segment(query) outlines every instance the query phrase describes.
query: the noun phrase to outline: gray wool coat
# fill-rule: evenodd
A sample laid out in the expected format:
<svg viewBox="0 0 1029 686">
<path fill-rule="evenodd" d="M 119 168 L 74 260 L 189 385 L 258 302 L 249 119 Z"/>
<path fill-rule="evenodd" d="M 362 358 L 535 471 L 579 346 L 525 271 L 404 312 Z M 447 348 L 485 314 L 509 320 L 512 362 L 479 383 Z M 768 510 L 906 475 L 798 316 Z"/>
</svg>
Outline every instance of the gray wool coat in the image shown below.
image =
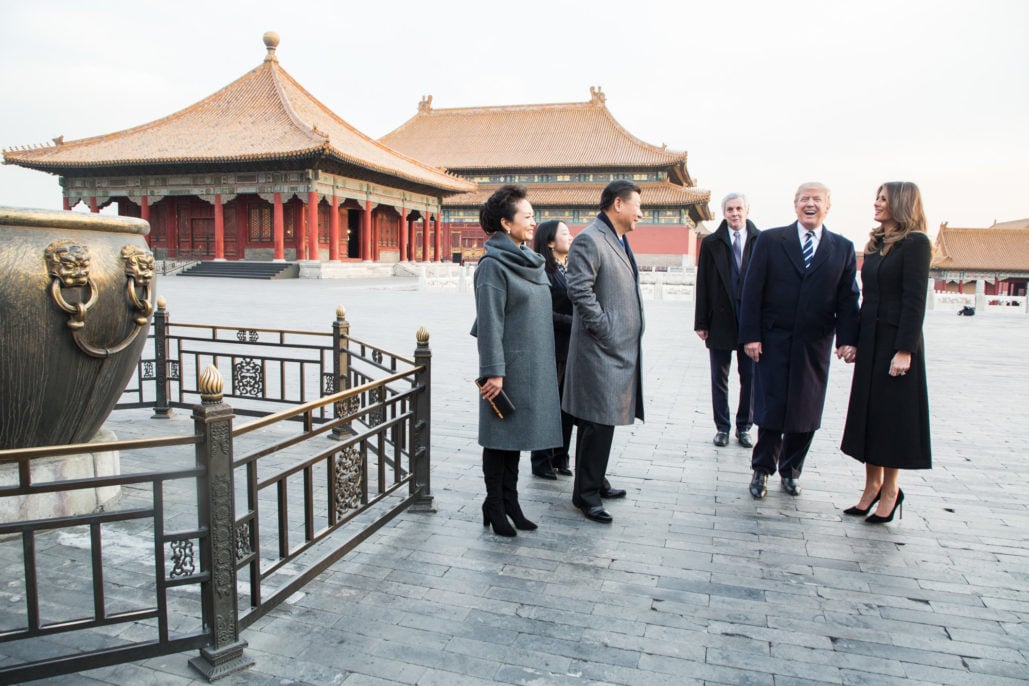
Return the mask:
<svg viewBox="0 0 1029 686">
<path fill-rule="evenodd" d="M 573 239 L 567 262 L 568 295 L 573 303 L 573 318 L 561 409 L 575 417 L 604 425 L 627 425 L 644 418 L 641 373 L 641 340 L 644 328 L 642 298 L 636 273 L 624 248 L 613 229 L 598 218 Z"/>
<path fill-rule="evenodd" d="M 555 354 L 550 285 L 544 270 L 544 258 L 526 247 L 519 247 L 505 234 L 495 234 L 485 241 L 486 251 L 475 272 L 474 283 L 477 318 L 470 333 L 477 338 L 480 377 L 503 377 L 503 389 L 516 408 L 514 413 L 500 420 L 486 401 L 479 400 L 479 444 L 484 447 L 502 450 L 544 450 L 562 445 L 560 409 L 557 381 L 554 374 Z"/>
</svg>

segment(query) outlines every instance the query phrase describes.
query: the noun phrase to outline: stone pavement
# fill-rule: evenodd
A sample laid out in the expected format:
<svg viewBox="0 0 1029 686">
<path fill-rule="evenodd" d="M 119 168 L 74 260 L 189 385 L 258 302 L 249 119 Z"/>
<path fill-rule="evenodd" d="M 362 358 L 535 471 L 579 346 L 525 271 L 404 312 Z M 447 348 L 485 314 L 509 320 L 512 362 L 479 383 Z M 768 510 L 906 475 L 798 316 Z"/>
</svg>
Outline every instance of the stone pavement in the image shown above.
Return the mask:
<svg viewBox="0 0 1029 686">
<path fill-rule="evenodd" d="M 616 429 L 609 475 L 615 486 L 629 489 L 627 499 L 609 502 L 613 525 L 589 523 L 570 503 L 571 480 L 544 481 L 531 476 L 524 456 L 521 484 L 522 506 L 540 530 L 504 540 L 481 526 L 482 477 L 476 435 L 475 346 L 468 332 L 474 313 L 470 294 L 417 290 L 405 280 L 252 282 L 170 277 L 159 281 L 174 321 L 329 330 L 337 303 L 346 307 L 354 336 L 406 355 L 414 350 L 416 327 L 427 325 L 434 357 L 432 477 L 436 514 L 405 513 L 243 634 L 257 666 L 221 684 L 469 685 L 484 684 L 1012 684 L 1029 682 L 1029 466 L 1021 450 L 1029 438 L 1024 407 L 1029 378 L 1029 317 L 1000 315 L 965 318 L 941 311 L 929 312 L 926 323 L 935 469 L 902 474 L 907 506 L 902 520 L 880 527 L 841 514 L 859 498 L 863 466 L 838 451 L 852 368 L 834 360 L 823 428 L 816 435 L 797 499 L 784 494 L 773 479 L 764 501 L 748 496 L 749 452 L 735 444 L 714 448 L 706 350 L 692 332 L 692 301 L 649 301 L 644 349 L 647 422 Z M 203 684 L 183 653 L 34 683 L 57 684 Z"/>
</svg>

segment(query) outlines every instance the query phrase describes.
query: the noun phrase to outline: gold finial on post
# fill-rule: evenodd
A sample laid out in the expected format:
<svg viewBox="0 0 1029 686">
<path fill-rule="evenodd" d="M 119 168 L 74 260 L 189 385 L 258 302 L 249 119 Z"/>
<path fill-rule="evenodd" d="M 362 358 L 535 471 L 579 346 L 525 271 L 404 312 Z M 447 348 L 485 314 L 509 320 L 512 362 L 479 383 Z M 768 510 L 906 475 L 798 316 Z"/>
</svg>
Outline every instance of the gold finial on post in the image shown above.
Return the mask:
<svg viewBox="0 0 1029 686">
<path fill-rule="evenodd" d="M 167 300 L 162 296 L 158 296 L 157 301 L 157 306 L 159 310 L 166 310 L 167 306 Z"/>
<path fill-rule="evenodd" d="M 416 333 L 416 339 L 419 345 L 423 346 L 427 344 L 430 336 L 429 330 L 424 326 L 420 326 Z"/>
<path fill-rule="evenodd" d="M 339 304 L 336 309 L 336 313 L 337 319 L 342 320 L 346 319 L 346 311 L 343 305 Z"/>
<path fill-rule="evenodd" d="M 224 383 L 222 375 L 214 365 L 209 364 L 204 368 L 199 377 L 198 382 L 198 389 L 200 393 L 203 404 L 212 404 L 221 402 L 223 395 L 223 387 Z"/>
</svg>

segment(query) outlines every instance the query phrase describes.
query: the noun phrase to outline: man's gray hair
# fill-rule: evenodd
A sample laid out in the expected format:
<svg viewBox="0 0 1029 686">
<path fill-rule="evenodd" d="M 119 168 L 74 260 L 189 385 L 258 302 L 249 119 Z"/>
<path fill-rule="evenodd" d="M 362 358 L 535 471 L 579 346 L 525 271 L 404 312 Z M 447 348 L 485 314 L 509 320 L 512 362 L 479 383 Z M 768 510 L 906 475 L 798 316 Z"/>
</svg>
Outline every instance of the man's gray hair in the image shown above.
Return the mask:
<svg viewBox="0 0 1029 686">
<path fill-rule="evenodd" d="M 731 192 L 722 199 L 721 206 L 724 215 L 725 208 L 728 202 L 732 200 L 738 199 L 742 200 L 744 207 L 749 209 L 749 201 L 745 194 L 737 192 Z"/>
</svg>

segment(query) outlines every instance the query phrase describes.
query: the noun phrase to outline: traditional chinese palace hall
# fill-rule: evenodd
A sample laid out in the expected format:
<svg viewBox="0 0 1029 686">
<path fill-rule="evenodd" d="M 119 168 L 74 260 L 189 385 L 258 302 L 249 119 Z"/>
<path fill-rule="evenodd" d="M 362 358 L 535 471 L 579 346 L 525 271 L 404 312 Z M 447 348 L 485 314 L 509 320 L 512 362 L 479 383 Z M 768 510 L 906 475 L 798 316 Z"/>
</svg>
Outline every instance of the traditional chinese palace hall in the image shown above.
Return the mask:
<svg viewBox="0 0 1029 686">
<path fill-rule="evenodd" d="M 443 200 L 443 218 L 450 231 L 454 256 L 475 257 L 482 249 L 483 234 L 477 223 L 479 207 L 497 187 L 505 183 L 526 184 L 538 221 L 557 219 L 566 222 L 574 233 L 595 219 L 602 190 L 613 179 L 630 179 L 641 187 L 644 218 L 630 239 L 641 264 L 675 266 L 696 260 L 699 222 L 713 218 L 709 209 L 710 191 L 697 189 L 686 167 L 687 153 L 647 144 L 632 135 L 615 120 L 606 106 L 606 95 L 598 88 L 590 88 L 591 100 L 579 103 L 438 109 L 433 109 L 431 96 L 423 99 L 416 115 L 380 140 L 393 149 L 432 165 L 443 167 L 478 184 L 474 191 L 449 196 Z"/>
<path fill-rule="evenodd" d="M 696 188 L 686 168 L 686 153 L 648 144 L 632 136 L 611 116 L 599 87 L 585 103 L 444 109 L 432 109 L 430 97 L 423 99 L 415 116 L 378 141 L 359 132 L 318 100 L 280 66 L 276 53 L 279 37 L 271 31 L 263 36 L 267 54 L 259 66 L 205 99 L 164 118 L 126 130 L 73 141 L 55 138 L 53 144 L 4 150 L 4 162 L 59 175 L 66 210 L 82 203 L 95 213 L 112 204 L 120 215 L 142 217 L 152 225 L 148 241 L 158 259 L 289 261 L 460 261 L 481 255 L 484 236 L 477 223 L 478 207 L 500 183 L 527 184 L 538 220 L 562 219 L 575 231 L 594 219 L 602 188 L 613 178 L 630 178 L 643 188 L 644 218 L 631 240 L 641 265 L 691 265 L 697 253 L 699 221 L 710 219 L 709 192 Z"/>
<path fill-rule="evenodd" d="M 936 239 L 930 275 L 935 279 L 935 291 L 965 293 L 966 284 L 970 284 L 969 292 L 976 292 L 975 282 L 982 281 L 985 295 L 998 295 L 1021 296 L 1026 295 L 1029 278 L 1029 218 L 996 223 L 987 228 L 958 228 L 942 224 Z"/>
</svg>

